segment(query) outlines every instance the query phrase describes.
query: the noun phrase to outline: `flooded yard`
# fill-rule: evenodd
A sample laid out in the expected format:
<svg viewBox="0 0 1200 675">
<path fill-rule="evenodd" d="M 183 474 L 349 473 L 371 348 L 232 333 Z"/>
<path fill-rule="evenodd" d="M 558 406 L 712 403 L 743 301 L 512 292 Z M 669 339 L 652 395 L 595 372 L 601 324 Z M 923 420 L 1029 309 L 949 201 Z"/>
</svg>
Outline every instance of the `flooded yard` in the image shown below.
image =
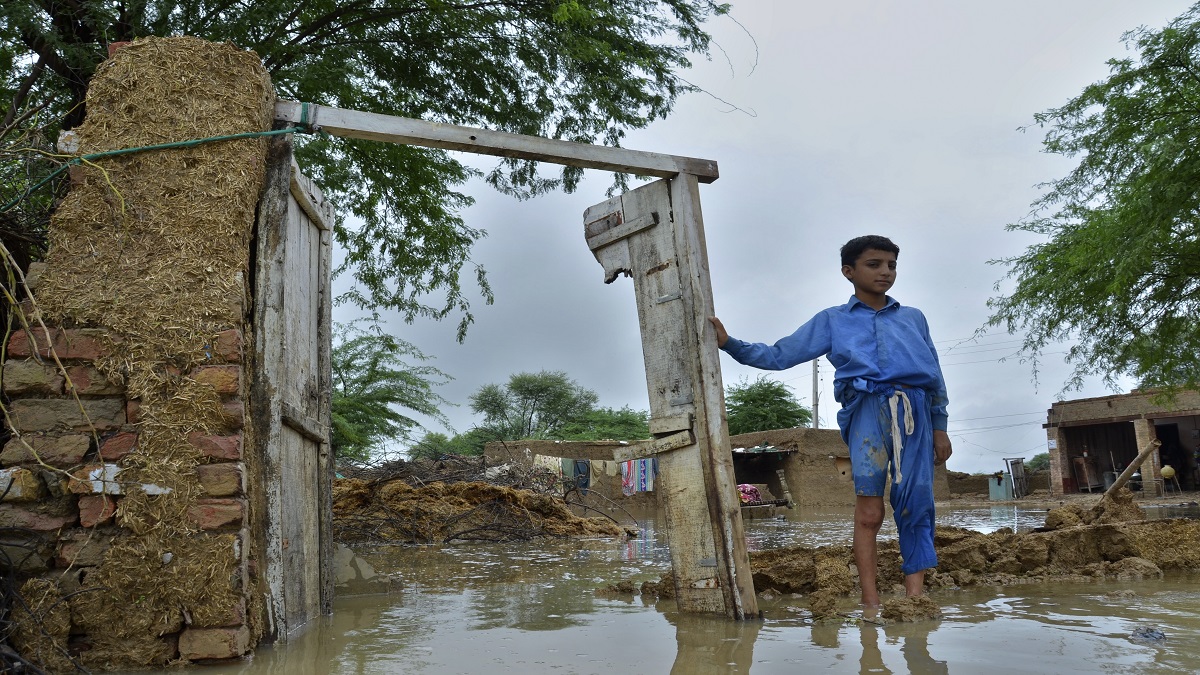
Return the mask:
<svg viewBox="0 0 1200 675">
<path fill-rule="evenodd" d="M 1168 574 L 1163 580 L 945 588 L 930 593 L 943 609 L 943 620 L 883 626 L 864 621 L 852 597 L 844 600 L 844 621 L 813 622 L 804 598 L 789 596 L 759 599 L 765 619 L 745 622 L 678 614 L 673 600 L 655 602 L 642 596 L 601 598 L 593 591 L 621 580 L 652 581 L 671 568 L 666 543 L 652 514 L 638 520 L 642 536 L 627 540 L 544 540 L 522 543 L 380 548 L 361 552 L 378 570 L 398 574 L 404 589 L 396 594 L 340 598 L 333 614 L 284 647 L 260 649 L 251 661 L 202 669 L 203 675 L 272 673 L 671 673 L 680 675 L 718 673 L 1175 673 L 1200 671 L 1200 574 Z M 800 545 L 848 544 L 849 510 L 795 511 L 780 519 L 745 521 L 751 550 Z M 940 509 L 938 522 L 987 532 L 1003 528 L 1025 529 L 1040 526 L 1046 513 L 1007 506 Z M 1147 509 L 1149 517 L 1196 516 L 1186 508 L 1177 513 Z"/>
</svg>

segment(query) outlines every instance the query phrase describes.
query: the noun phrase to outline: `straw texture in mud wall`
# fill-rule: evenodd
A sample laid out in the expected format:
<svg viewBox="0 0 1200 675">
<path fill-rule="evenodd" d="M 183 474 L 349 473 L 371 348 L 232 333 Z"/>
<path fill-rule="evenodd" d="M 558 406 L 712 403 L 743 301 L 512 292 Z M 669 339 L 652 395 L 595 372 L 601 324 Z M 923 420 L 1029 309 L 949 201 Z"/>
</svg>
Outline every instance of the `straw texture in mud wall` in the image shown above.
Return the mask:
<svg viewBox="0 0 1200 675">
<path fill-rule="evenodd" d="M 54 593 L 43 582 L 29 587 L 30 614 L 69 606 L 73 636 L 67 645 L 64 631 L 26 631 L 18 649 L 72 659 L 89 668 L 113 668 L 239 655 L 254 646 L 262 632 L 259 607 L 249 589 L 245 522 L 243 410 L 250 239 L 264 172 L 266 142 L 255 138 L 102 158 L 73 168 L 71 191 L 53 216 L 48 257 L 35 289 L 38 312 L 49 328 L 11 336 L 4 378 L 16 434 L 0 456 L 5 472 L 25 471 L 41 482 L 25 491 L 39 496 L 32 502 L 5 505 L 1 524 L 39 523 L 42 554 L 30 572 L 58 587 Z M 85 123 L 77 131 L 80 154 L 267 130 L 272 122 L 273 92 L 258 55 L 229 45 L 183 37 L 141 39 L 119 50 L 98 69 L 88 92 Z M 45 665 L 62 669 L 62 659 Z"/>
</svg>

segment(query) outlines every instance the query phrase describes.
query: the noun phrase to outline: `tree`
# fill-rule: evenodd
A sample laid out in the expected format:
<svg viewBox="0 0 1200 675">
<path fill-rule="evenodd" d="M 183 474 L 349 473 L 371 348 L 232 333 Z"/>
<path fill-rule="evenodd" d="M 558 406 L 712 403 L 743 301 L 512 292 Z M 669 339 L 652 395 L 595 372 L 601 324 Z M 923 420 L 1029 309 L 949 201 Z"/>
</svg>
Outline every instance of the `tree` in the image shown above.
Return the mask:
<svg viewBox="0 0 1200 675">
<path fill-rule="evenodd" d="M 811 411 L 798 402 L 787 385 L 760 375 L 754 382 L 748 382 L 744 377 L 736 384 L 727 385 L 725 394 L 729 434 L 734 435 L 762 431 L 811 425 Z"/>
<path fill-rule="evenodd" d="M 1031 459 L 1024 463 L 1025 468 L 1032 472 L 1036 472 L 1048 470 L 1050 467 L 1050 457 L 1048 451 L 1034 455 Z"/>
<path fill-rule="evenodd" d="M 1002 326 L 1010 332 L 1025 331 L 1022 353 L 1033 358 L 1052 342 L 1076 340 L 1067 357 L 1074 367 L 1066 388 L 1079 388 L 1085 376 L 1100 375 L 1111 386 L 1120 375 L 1131 376 L 1145 386 L 1192 387 L 1200 383 L 1200 262 L 1200 12 L 1196 4 L 1162 30 L 1140 28 L 1123 36 L 1134 56 L 1109 60 L 1110 75 L 1060 107 L 1034 116 L 1038 127 L 1046 128 L 1045 151 L 1079 159 L 1078 165 L 1067 176 L 1050 183 L 1029 217 L 1007 228 L 1041 235 L 1045 240 L 1028 248 L 1022 255 L 1004 260 L 1016 285 L 1011 294 L 990 299 L 989 326 Z"/>
<path fill-rule="evenodd" d="M 428 358 L 411 344 L 387 335 L 359 329 L 352 324 L 335 326 L 335 344 L 332 350 L 332 445 L 337 457 L 366 461 L 389 441 L 406 441 L 420 424 L 402 411 L 406 410 L 430 417 L 450 426 L 438 407 L 447 402 L 433 390 L 449 376 L 432 366 L 407 364 L 406 359 L 423 362 Z"/>
<path fill-rule="evenodd" d="M 450 437 L 444 434 L 436 432 L 429 432 L 416 443 L 411 446 L 408 453 L 410 459 L 438 459 L 449 455 L 470 456 L 478 456 L 483 454 L 485 444 L 490 440 L 486 432 L 478 429 L 473 429 L 467 432 Z"/>
<path fill-rule="evenodd" d="M 491 436 L 490 440 L 505 440 L 561 438 L 561 430 L 570 423 L 575 422 L 592 412 L 598 399 L 596 392 L 581 387 L 561 371 L 542 371 L 538 373 L 520 373 L 512 375 L 506 385 L 487 384 L 469 397 L 471 411 L 484 416 L 484 421 L 478 428 Z"/>
<path fill-rule="evenodd" d="M 111 43 L 147 36 L 192 35 L 252 49 L 262 57 L 279 96 L 307 102 L 569 140 L 619 145 L 626 132 L 668 115 L 679 95 L 695 89 L 676 74 L 690 65 L 689 55 L 707 56 L 711 41 L 702 24 L 730 9 L 711 0 L 347 0 L 224 2 L 189 0 L 155 2 L 103 0 L 39 2 L 0 0 L 0 135 L 51 118 L 45 137 L 80 124 L 87 84 Z M 373 309 L 392 308 L 409 320 L 421 315 L 439 319 L 460 311 L 459 340 L 472 319 L 460 272 L 473 269 L 476 283 L 486 301 L 492 301 L 485 273 L 469 260 L 471 245 L 486 232 L 466 225 L 457 213 L 473 201 L 458 188 L 479 172 L 438 150 L 315 136 L 300 140 L 299 160 L 341 210 L 334 234 L 347 253 L 337 272 L 350 272 L 356 284 L 339 299 Z M 529 161 L 504 159 L 484 176 L 498 191 L 524 198 L 558 188 L 575 189 L 582 171 L 571 167 L 547 178 Z"/>
<path fill-rule="evenodd" d="M 604 408 L 597 408 L 576 419 L 570 421 L 562 427 L 559 435 L 562 440 L 637 440 L 650 438 L 648 423 L 648 413 L 644 411 L 634 410 L 626 406 L 620 409 Z"/>
</svg>

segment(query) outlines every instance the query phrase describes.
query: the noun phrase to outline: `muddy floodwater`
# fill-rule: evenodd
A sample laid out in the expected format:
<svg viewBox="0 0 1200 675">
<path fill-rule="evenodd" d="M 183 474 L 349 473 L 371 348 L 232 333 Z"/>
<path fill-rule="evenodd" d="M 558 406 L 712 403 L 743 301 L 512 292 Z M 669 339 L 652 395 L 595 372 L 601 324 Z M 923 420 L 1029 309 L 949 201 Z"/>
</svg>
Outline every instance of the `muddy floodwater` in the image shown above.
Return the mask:
<svg viewBox="0 0 1200 675">
<path fill-rule="evenodd" d="M 384 548 L 361 552 L 377 569 L 397 574 L 404 588 L 397 594 L 340 598 L 333 614 L 284 647 L 260 649 L 249 662 L 200 669 L 202 675 L 275 673 L 293 675 L 336 673 L 620 673 L 624 674 L 811 673 L 1200 673 L 1200 574 L 1169 574 L 1161 580 L 936 589 L 930 594 L 944 610 L 942 620 L 882 626 L 864 620 L 853 598 L 844 599 L 844 621 L 813 622 L 802 597 L 759 598 L 765 619 L 745 622 L 678 614 L 673 600 L 656 602 L 641 597 L 596 597 L 594 590 L 624 580 L 653 581 L 671 567 L 666 543 L 652 514 L 640 519 L 641 537 L 620 542 L 600 540 Z M 780 519 L 746 520 L 748 545 L 752 551 L 790 545 L 848 544 L 850 511 L 795 511 Z M 1002 528 L 1027 529 L 1041 525 L 1046 511 L 1023 511 L 1011 506 L 940 509 L 938 522 L 988 532 Z M 1147 509 L 1149 518 L 1197 516 L 1195 509 Z M 886 526 L 882 536 L 895 536 Z"/>
</svg>

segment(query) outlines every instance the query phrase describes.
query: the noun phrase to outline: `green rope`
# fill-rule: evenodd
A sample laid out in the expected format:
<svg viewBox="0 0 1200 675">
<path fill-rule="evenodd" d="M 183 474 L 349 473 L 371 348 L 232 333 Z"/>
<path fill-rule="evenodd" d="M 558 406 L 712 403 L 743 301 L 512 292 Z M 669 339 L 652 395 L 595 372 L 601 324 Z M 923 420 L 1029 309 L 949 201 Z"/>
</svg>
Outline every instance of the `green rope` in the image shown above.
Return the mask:
<svg viewBox="0 0 1200 675">
<path fill-rule="evenodd" d="M 194 147 L 205 143 L 271 136 L 300 132 L 306 134 L 309 130 L 306 123 L 307 115 L 307 104 L 303 104 L 301 126 L 269 131 L 242 133 L 144 146 L 93 153 L 72 158 L 36 184 L 0 209 L 0 213 L 6 212 L 71 166 L 96 159 L 148 151 Z"/>
</svg>

